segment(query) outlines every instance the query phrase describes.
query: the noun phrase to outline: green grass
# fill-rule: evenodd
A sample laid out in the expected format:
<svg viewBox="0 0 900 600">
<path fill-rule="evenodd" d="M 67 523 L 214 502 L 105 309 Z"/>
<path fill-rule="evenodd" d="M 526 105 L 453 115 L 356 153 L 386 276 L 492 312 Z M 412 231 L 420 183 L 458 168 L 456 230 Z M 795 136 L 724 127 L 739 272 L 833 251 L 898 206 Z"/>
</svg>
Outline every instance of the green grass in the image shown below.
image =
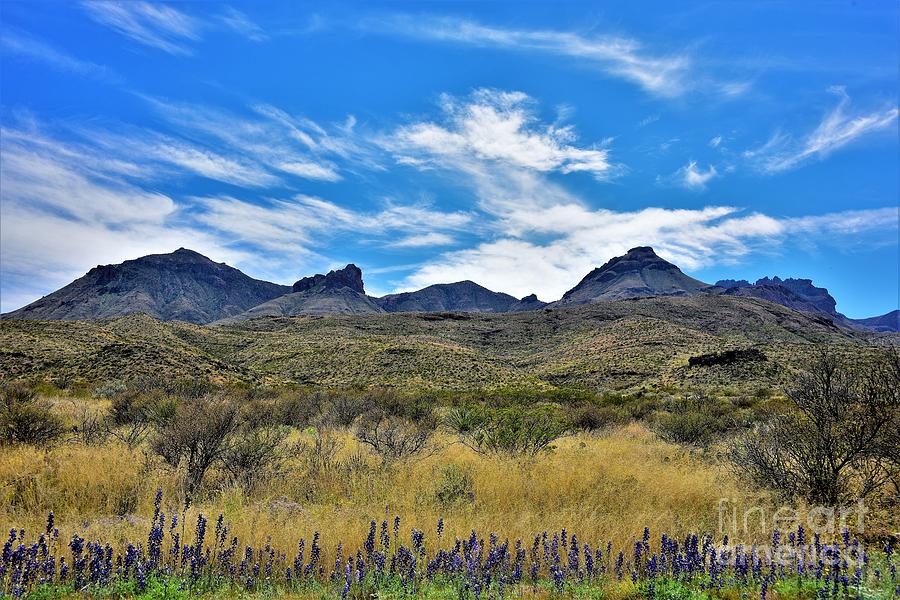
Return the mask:
<svg viewBox="0 0 900 600">
<path fill-rule="evenodd" d="M 509 314 L 465 314 L 452 317 L 430 314 L 402 314 L 313 317 L 271 317 L 219 327 L 157 321 L 141 314 L 100 322 L 0 321 L 0 370 L 7 378 L 39 380 L 67 388 L 150 375 L 179 376 L 189 372 L 198 377 L 241 385 L 309 386 L 318 387 L 387 386 L 418 390 L 532 390 L 531 394 L 558 393 L 562 390 L 601 390 L 679 387 L 729 387 L 736 393 L 780 385 L 823 344 L 858 354 L 870 338 L 842 330 L 779 306 L 753 299 L 697 296 L 686 298 L 650 298 L 557 310 Z M 729 348 L 760 348 L 769 360 L 711 367 L 688 367 L 688 357 Z"/>
</svg>

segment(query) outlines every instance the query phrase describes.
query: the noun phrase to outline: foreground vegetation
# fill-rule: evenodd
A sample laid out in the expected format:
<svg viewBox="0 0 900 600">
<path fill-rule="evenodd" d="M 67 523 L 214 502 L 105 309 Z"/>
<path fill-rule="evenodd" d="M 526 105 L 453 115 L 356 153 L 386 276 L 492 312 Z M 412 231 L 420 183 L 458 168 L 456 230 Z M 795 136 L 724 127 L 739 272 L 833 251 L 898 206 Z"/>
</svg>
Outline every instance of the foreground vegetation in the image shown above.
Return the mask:
<svg viewBox="0 0 900 600">
<path fill-rule="evenodd" d="M 756 595 L 760 598 L 891 598 L 900 594 L 892 545 L 872 554 L 846 531 L 841 540 L 824 543 L 817 533 L 810 540 L 802 526 L 784 538 L 776 529 L 768 546 L 729 545 L 727 536 L 717 545 L 710 536 L 687 535 L 681 539 L 664 534 L 652 545 L 650 529 L 624 549 L 602 540 L 589 542 L 572 530 L 544 531 L 524 540 L 472 533 L 462 537 L 445 536 L 444 519 L 438 519 L 431 534 L 414 528 L 407 535 L 401 535 L 401 517 L 370 522 L 366 536 L 347 544 L 339 542 L 329 555 L 323 550 L 327 543 L 317 531 L 288 551 L 267 541 L 264 546 L 243 545 L 221 514 L 213 525 L 201 514 L 192 532 L 185 528 L 185 512 L 166 515 L 158 491 L 147 537 L 122 544 L 125 550 L 116 550 L 108 543 L 87 541 L 75 533 L 67 544 L 60 540 L 52 512 L 38 540 L 26 540 L 24 531 L 11 530 L 0 560 L 0 590 L 14 597 L 47 598 L 79 593 L 95 596 L 186 597 L 207 593 L 230 595 L 258 592 L 281 596 L 361 598 L 382 597 L 470 598 L 536 595 L 578 597 L 715 598 Z"/>
<path fill-rule="evenodd" d="M 44 382 L 0 384 L 0 527 L 11 531 L 0 565 L 0 586 L 7 594 L 40 598 L 70 595 L 172 597 L 207 595 L 479 598 L 518 595 L 627 598 L 882 597 L 897 595 L 893 549 L 898 528 L 898 433 L 900 429 L 900 354 L 888 349 L 858 361 L 822 354 L 786 388 L 695 390 L 666 386 L 615 394 L 573 389 L 490 389 L 479 392 L 414 392 L 375 387 L 346 389 L 245 387 L 200 380 L 137 378 L 61 390 Z M 858 521 L 827 514 L 864 498 Z"/>
</svg>

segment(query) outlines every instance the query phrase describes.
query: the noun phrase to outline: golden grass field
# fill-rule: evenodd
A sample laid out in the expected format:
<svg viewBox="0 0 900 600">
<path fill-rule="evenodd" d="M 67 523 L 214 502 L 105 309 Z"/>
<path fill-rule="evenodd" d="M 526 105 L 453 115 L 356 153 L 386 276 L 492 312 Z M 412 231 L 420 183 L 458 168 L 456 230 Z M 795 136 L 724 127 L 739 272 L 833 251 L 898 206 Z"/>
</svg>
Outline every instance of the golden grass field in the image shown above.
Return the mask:
<svg viewBox="0 0 900 600">
<path fill-rule="evenodd" d="M 423 532 L 432 547 L 452 548 L 455 538 L 466 539 L 473 530 L 483 537 L 495 532 L 500 539 L 523 540 L 527 547 L 536 534 L 566 531 L 598 549 L 610 542 L 627 556 L 648 527 L 653 541 L 664 533 L 682 540 L 687 533 L 708 534 L 725 544 L 769 545 L 775 526 L 785 532 L 796 529 L 798 522 L 772 522 L 783 501 L 737 477 L 718 442 L 702 449 L 666 442 L 639 420 L 564 436 L 536 456 L 477 453 L 441 425 L 423 454 L 386 464 L 357 440 L 354 430 L 330 426 L 291 428 L 280 467 L 254 482 L 237 485 L 219 465 L 212 468 L 186 508 L 184 472 L 166 465 L 151 445 L 152 434 L 132 448 L 112 435 L 84 436 L 83 428 L 92 415 L 103 421 L 110 413 L 112 401 L 45 390 L 38 400 L 64 422 L 70 433 L 49 446 L 11 445 L 0 451 L 0 529 L 23 528 L 31 539 L 46 529 L 48 512 L 53 511 L 61 549 L 77 534 L 123 551 L 129 544 L 147 543 L 157 490 L 161 489 L 167 524 L 176 515 L 180 525 L 166 536 L 179 532 L 184 542 L 192 541 L 199 513 L 212 524 L 220 514 L 242 547 L 271 547 L 292 556 L 301 537 L 309 545 L 315 531 L 320 535 L 322 565 L 334 564 L 340 542 L 344 556 L 353 556 L 362 546 L 372 521 L 392 523 L 397 515 L 404 540 L 414 528 Z M 312 587 L 282 588 L 283 582 L 244 591 L 234 585 L 202 587 L 205 597 L 240 597 L 257 594 L 267 597 L 332 598 L 337 593 L 325 579 Z M 867 514 L 862 542 L 876 546 L 897 530 L 897 517 L 890 514 L 890 501 Z M 584 589 L 614 600 L 644 598 L 643 583 L 620 577 Z M 176 579 L 160 581 L 145 597 L 187 597 Z M 521 587 L 516 593 L 531 597 L 560 597 L 547 585 Z M 420 597 L 450 599 L 456 588 L 441 584 Z M 791 587 L 774 591 L 770 598 L 807 598 Z M 734 587 L 701 598 L 737 598 Z M 750 509 L 756 511 L 744 530 L 740 512 Z M 132 597 L 135 591 L 123 580 L 120 597 Z M 61 586 L 52 597 L 67 597 L 74 590 Z M 399 597 L 387 588 L 378 590 L 379 598 Z M 796 506 L 797 513 L 806 524 L 807 508 Z M 822 538 L 840 536 L 840 529 L 831 529 Z M 443 538 L 437 537 L 438 520 L 443 518 Z M 681 588 L 671 591 L 674 598 L 685 592 Z"/>
<path fill-rule="evenodd" d="M 269 539 L 279 548 L 293 548 L 299 539 L 319 530 L 328 547 L 340 541 L 353 544 L 364 538 L 370 521 L 401 516 L 404 530 L 415 526 L 433 536 L 437 520 L 444 517 L 447 537 L 467 535 L 472 529 L 525 540 L 544 530 L 571 529 L 585 539 L 627 544 L 648 527 L 657 534 L 663 532 L 718 531 L 718 499 L 729 498 L 744 506 L 773 506 L 769 495 L 743 486 L 714 456 L 660 441 L 642 425 L 632 424 L 596 434 L 581 433 L 558 440 L 555 449 L 532 458 L 487 457 L 475 453 L 447 433 L 438 434 L 427 456 L 383 468 L 347 431 L 294 431 L 289 440 L 296 449 L 281 476 L 258 483 L 250 492 L 225 484 L 221 474 L 211 472 L 201 493 L 186 515 L 189 528 L 199 510 L 212 519 L 221 511 L 242 543 L 263 544 Z M 26 446 L 10 447 L 0 454 L 0 526 L 42 530 L 48 512 L 53 509 L 64 539 L 75 533 L 112 542 L 139 539 L 146 531 L 156 489 L 163 489 L 168 514 L 180 513 L 183 500 L 178 476 L 144 448 L 130 449 L 116 440 L 96 445 L 69 442 L 47 449 Z M 449 468 L 470 478 L 472 494 L 444 504 L 437 497 Z M 333 440 L 340 447 L 331 464 L 315 466 L 315 453 L 309 450 L 318 436 Z M 102 401 L 56 398 L 55 403 L 59 411 L 102 410 Z M 771 530 L 760 528 L 755 534 L 764 539 Z"/>
</svg>

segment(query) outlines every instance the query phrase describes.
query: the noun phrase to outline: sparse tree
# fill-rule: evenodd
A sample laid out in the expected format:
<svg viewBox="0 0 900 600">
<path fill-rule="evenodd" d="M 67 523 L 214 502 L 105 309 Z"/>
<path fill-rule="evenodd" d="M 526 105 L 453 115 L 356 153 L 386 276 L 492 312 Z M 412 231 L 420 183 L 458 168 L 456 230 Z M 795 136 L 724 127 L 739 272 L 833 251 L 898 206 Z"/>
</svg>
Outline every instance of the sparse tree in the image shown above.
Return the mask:
<svg viewBox="0 0 900 600">
<path fill-rule="evenodd" d="M 231 437 L 239 426 L 238 409 L 235 403 L 221 395 L 211 395 L 181 402 L 177 407 L 173 418 L 158 428 L 152 443 L 153 450 L 174 468 L 184 464 L 187 493 L 192 496 L 197 489 L 210 466 L 223 457 L 230 447 Z"/>
<path fill-rule="evenodd" d="M 418 455 L 426 451 L 435 428 L 434 418 L 428 417 L 415 421 L 387 413 L 381 410 L 373 410 L 363 416 L 356 428 L 356 438 L 381 457 L 384 466 L 394 461 Z"/>
<path fill-rule="evenodd" d="M 866 497 L 895 475 L 900 464 L 900 354 L 895 348 L 883 352 L 874 360 L 852 363 L 824 353 L 795 382 L 786 392 L 794 410 L 774 417 L 732 443 L 729 454 L 737 469 L 758 483 L 789 496 L 800 496 L 813 503 L 834 506 L 858 498 Z"/>
<path fill-rule="evenodd" d="M 221 456 L 222 464 L 233 482 L 250 491 L 261 481 L 265 481 L 282 474 L 286 456 L 284 444 L 289 432 L 288 427 L 270 425 L 260 427 L 244 426 Z"/>
</svg>

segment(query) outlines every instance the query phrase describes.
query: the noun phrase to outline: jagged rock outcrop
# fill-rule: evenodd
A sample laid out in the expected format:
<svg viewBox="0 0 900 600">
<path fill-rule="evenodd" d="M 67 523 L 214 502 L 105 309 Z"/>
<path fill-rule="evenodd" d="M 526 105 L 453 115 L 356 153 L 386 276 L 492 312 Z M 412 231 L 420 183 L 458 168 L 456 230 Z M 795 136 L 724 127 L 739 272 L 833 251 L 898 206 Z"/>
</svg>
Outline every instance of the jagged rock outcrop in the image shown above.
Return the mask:
<svg viewBox="0 0 900 600">
<path fill-rule="evenodd" d="M 237 314 L 290 291 L 290 287 L 251 278 L 239 270 L 222 263 L 217 263 L 194 251 L 181 248 L 172 253 L 151 255 L 117 264 L 97 266 L 80 278 L 60 289 L 22 308 L 3 315 L 4 319 L 82 320 L 118 317 L 142 311 L 160 320 L 179 320 L 202 324 Z"/>
<path fill-rule="evenodd" d="M 364 294 L 364 286 L 361 269 L 352 263 L 339 270 L 333 270 L 326 274 L 318 274 L 308 277 L 302 278 L 293 284 L 291 292 L 321 291 L 332 290 L 346 288 Z"/>
<path fill-rule="evenodd" d="M 254 307 L 240 314 L 221 320 L 216 324 L 225 324 L 255 318 L 269 316 L 287 316 L 310 315 L 378 313 L 385 312 L 374 299 L 365 294 L 361 269 L 353 264 L 349 264 L 342 269 L 333 270 L 326 274 L 318 274 L 300 279 L 290 288 L 291 292 Z"/>
<path fill-rule="evenodd" d="M 536 294 L 531 294 L 522 298 L 507 309 L 507 312 L 522 312 L 541 309 L 549 303 L 547 303 L 539 300 Z"/>
</svg>

